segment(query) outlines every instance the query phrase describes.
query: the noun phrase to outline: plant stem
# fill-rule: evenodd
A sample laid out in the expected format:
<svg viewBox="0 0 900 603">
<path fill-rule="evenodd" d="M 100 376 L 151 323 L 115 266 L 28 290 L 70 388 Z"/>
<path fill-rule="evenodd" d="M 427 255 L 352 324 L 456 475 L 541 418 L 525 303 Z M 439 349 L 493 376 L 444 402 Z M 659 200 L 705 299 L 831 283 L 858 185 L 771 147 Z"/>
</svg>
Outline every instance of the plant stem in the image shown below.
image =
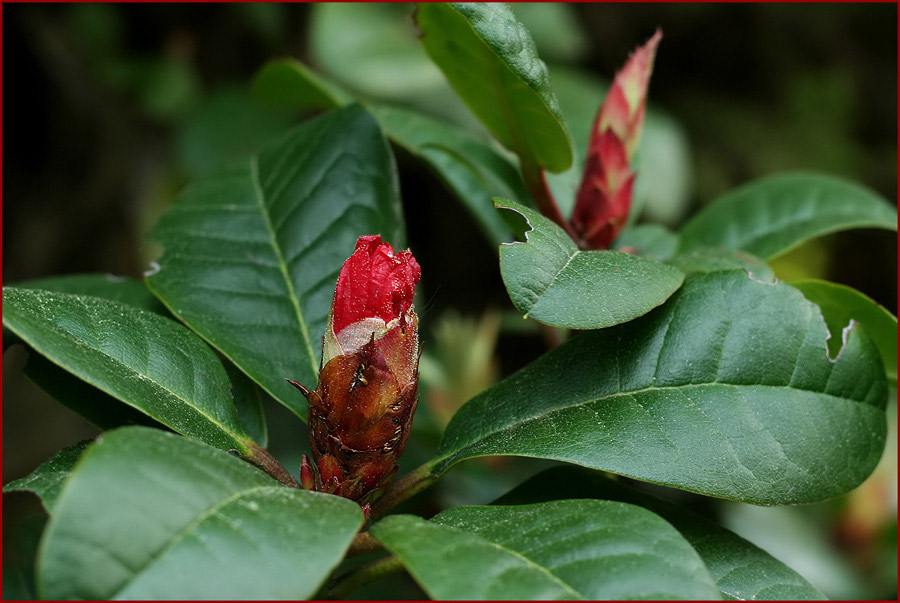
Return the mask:
<svg viewBox="0 0 900 603">
<path fill-rule="evenodd" d="M 561 330 L 543 323 L 539 323 L 541 334 L 548 348 L 552 349 L 562 344 L 564 340 Z"/>
<path fill-rule="evenodd" d="M 301 488 L 298 483 L 286 468 L 273 457 L 268 451 L 254 443 L 250 447 L 249 453 L 243 458 L 286 486 L 293 488 Z"/>
<path fill-rule="evenodd" d="M 356 535 L 348 551 L 347 557 L 353 557 L 366 554 L 377 551 L 382 549 L 382 545 L 367 532 L 363 532 Z"/>
<path fill-rule="evenodd" d="M 371 563 L 347 574 L 338 579 L 336 583 L 329 591 L 328 596 L 333 599 L 340 598 L 367 584 L 383 577 L 403 570 L 403 563 L 395 556 L 390 556 Z"/>
<path fill-rule="evenodd" d="M 411 472 L 396 480 L 390 484 L 383 495 L 372 504 L 370 520 L 380 516 L 398 504 L 406 500 L 427 487 L 438 477 L 431 472 L 433 462 L 429 461 Z"/>
<path fill-rule="evenodd" d="M 521 168 L 524 181 L 540 212 L 558 225 L 578 244 L 579 238 L 568 221 L 561 213 L 546 182 L 543 169 L 536 164 L 526 161 L 520 154 Z"/>
</svg>

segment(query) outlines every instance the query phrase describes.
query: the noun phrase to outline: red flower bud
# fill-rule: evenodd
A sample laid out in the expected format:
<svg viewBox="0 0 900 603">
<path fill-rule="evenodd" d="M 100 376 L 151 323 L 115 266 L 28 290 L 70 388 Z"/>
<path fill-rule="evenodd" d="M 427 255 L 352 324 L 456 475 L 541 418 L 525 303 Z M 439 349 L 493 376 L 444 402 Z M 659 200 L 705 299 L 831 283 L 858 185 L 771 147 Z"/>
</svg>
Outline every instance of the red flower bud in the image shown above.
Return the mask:
<svg viewBox="0 0 900 603">
<path fill-rule="evenodd" d="M 582 182 L 577 195 L 571 223 L 583 246 L 595 249 L 604 249 L 610 246 L 626 223 L 630 209 L 635 175 L 630 164 L 636 150 L 644 119 L 647 91 L 657 45 L 662 37 L 659 29 L 648 42 L 633 53 L 623 69 L 618 73 L 596 118 L 592 131 Z"/>
<path fill-rule="evenodd" d="M 397 253 L 378 236 L 359 237 L 355 250 L 341 270 L 323 343 L 323 355 L 318 387 L 313 392 L 292 381 L 305 395 L 309 403 L 309 429 L 313 459 L 316 467 L 315 489 L 363 502 L 373 500 L 396 471 L 398 458 L 406 442 L 417 400 L 419 346 L 417 329 L 418 320 L 412 306 L 415 286 L 421 275 L 421 268 L 408 250 Z"/>
</svg>

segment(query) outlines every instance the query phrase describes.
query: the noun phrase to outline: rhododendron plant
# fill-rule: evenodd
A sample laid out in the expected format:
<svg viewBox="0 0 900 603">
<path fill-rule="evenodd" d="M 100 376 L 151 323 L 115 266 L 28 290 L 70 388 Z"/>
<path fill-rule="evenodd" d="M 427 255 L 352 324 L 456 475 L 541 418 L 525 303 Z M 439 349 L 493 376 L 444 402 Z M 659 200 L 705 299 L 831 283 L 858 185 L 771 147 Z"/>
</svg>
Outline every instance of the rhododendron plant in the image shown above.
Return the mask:
<svg viewBox="0 0 900 603">
<path fill-rule="evenodd" d="M 563 63 L 570 40 L 540 58 L 523 15 L 573 8 L 566 4 L 433 3 L 406 4 L 233 5 L 271 41 L 274 9 L 308 15 L 311 67 L 288 57 L 263 62 L 244 98 L 233 90 L 172 136 L 178 155 L 203 162 L 167 173 L 148 191 L 115 190 L 130 203 L 147 198 L 158 216 L 134 279 L 92 273 L 3 285 L 5 420 L 18 414 L 31 387 L 42 422 L 50 394 L 92 439 L 71 443 L 38 467 L 16 442 L 52 445 L 55 429 L 13 434 L 4 444 L 5 491 L 29 491 L 41 501 L 26 500 L 31 548 L 5 532 L 3 599 L 253 600 L 258 599 L 615 600 L 822 599 L 826 593 L 784 563 L 726 525 L 776 526 L 776 521 L 728 522 L 734 509 L 816 516 L 835 512 L 867 517 L 866 531 L 850 521 L 841 535 L 896 538 L 887 406 L 897 381 L 897 322 L 889 311 L 858 290 L 822 280 L 825 251 L 816 256 L 817 279 L 790 280 L 812 247 L 778 258 L 825 234 L 866 227 L 866 272 L 889 281 L 894 265 L 876 249 L 896 246 L 897 212 L 880 192 L 842 178 L 809 171 L 768 175 L 726 192 L 717 190 L 744 176 L 703 173 L 706 188 L 691 189 L 694 139 L 673 87 L 707 79 L 688 61 L 681 21 L 649 19 L 649 7 L 607 39 L 592 31 L 591 46 L 617 58 L 638 47 L 614 76 Z M 59 34 L 69 20 L 98 28 L 110 14 L 49 11 L 49 20 L 5 5 L 41 54 L 65 60 L 53 69 L 25 69 L 33 78 L 66 74 L 51 86 L 28 86 L 25 101 L 54 108 L 65 99 L 93 99 L 81 90 L 44 103 L 39 95 L 79 79 L 78 52 L 119 48 L 114 35 L 84 47 Z M 157 111 L 191 91 L 179 71 L 216 54 L 177 30 L 162 70 L 139 61 L 155 85 L 127 85 Z M 23 119 L 12 132 L 42 136 L 81 114 L 71 109 L 50 124 Z M 35 248 L 4 247 L 5 258 L 45 261 L 48 236 L 33 236 Z M 111 86 L 122 65 L 97 60 L 98 82 Z M 111 192 L 120 172 L 100 171 L 97 195 Z M 824 141 L 830 121 L 809 118 L 802 126 Z M 245 45 L 240 37 L 241 66 L 251 48 L 300 48 L 294 43 Z M 190 182 L 165 205 L 157 199 L 188 173 Z M 544 35 L 579 19 L 538 19 Z M 142 164 L 125 168 L 145 180 L 163 169 Z M 159 161 L 161 137 L 135 157 Z M 104 88 L 92 121 L 116 102 Z M 578 5 L 578 11 L 626 11 L 625 6 Z M 866 291 L 889 304 L 896 282 L 893 287 Z M 80 174 L 85 144 L 70 150 Z M 111 110 L 116 125 L 132 114 Z M 824 529 L 812 542 L 831 546 Z M 703 208 L 681 223 L 691 204 Z"/>
</svg>

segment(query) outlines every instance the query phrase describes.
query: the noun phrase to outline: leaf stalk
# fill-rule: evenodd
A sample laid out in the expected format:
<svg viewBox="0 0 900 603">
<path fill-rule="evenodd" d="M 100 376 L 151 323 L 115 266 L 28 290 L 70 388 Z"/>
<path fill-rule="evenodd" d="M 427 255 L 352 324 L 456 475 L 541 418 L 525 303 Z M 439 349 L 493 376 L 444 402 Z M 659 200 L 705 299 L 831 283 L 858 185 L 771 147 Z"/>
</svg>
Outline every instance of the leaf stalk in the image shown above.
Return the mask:
<svg viewBox="0 0 900 603">
<path fill-rule="evenodd" d="M 339 578 L 329 591 L 328 596 L 331 600 L 341 598 L 367 584 L 388 575 L 400 572 L 404 567 L 400 559 L 395 556 L 389 556 L 366 565 Z"/>
</svg>

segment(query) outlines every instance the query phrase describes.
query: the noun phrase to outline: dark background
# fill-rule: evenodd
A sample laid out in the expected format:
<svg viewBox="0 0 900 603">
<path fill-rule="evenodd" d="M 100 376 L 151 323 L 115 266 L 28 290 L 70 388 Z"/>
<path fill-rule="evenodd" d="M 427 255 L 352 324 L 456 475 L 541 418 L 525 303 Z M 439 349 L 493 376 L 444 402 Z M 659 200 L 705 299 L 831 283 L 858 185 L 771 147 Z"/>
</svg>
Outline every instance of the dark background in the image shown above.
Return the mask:
<svg viewBox="0 0 900 603">
<path fill-rule="evenodd" d="M 249 104 L 247 89 L 254 72 L 269 58 L 290 55 L 326 71 L 311 45 L 310 24 L 316 8 L 309 5 L 194 4 L 62 5 L 4 4 L 3 13 L 3 283 L 59 274 L 96 271 L 139 277 L 155 254 L 143 241 L 148 228 L 189 178 L 204 173 L 204 119 L 214 107 L 239 113 Z M 737 184 L 784 169 L 816 169 L 858 180 L 895 202 L 897 194 L 897 6 L 892 4 L 709 5 L 579 5 L 571 6 L 564 27 L 534 36 L 545 61 L 579 67 L 608 81 L 630 52 L 660 25 L 664 32 L 651 84 L 651 102 L 681 124 L 690 142 L 691 187 L 686 215 Z M 424 282 L 424 316 L 439 316 L 452 309 L 468 316 L 510 307 L 491 253 L 469 217 L 428 170 L 397 151 L 410 245 L 422 265 L 441 278 Z M 3 410 L 3 482 L 25 475 L 56 450 L 96 433 L 93 427 L 46 396 L 20 374 L 25 352 L 14 347 L 4 353 Z M 780 276 L 817 276 L 854 286 L 897 313 L 896 234 L 861 229 L 829 236 L 797 250 L 775 264 Z M 546 349 L 539 336 L 501 332 L 496 348 L 500 375 L 513 371 Z M 897 576 L 874 578 L 878 561 L 857 559 L 859 545 L 844 543 L 837 530 L 833 539 L 850 570 L 874 584 L 868 596 L 895 597 Z M 252 115 L 238 141 L 223 140 L 220 146 L 256 144 L 255 136 L 284 129 L 296 117 L 248 109 Z M 36 513 L 37 504 L 26 494 L 5 496 L 4 519 Z M 352 39 L 359 34 L 350 25 L 342 35 Z"/>
</svg>

